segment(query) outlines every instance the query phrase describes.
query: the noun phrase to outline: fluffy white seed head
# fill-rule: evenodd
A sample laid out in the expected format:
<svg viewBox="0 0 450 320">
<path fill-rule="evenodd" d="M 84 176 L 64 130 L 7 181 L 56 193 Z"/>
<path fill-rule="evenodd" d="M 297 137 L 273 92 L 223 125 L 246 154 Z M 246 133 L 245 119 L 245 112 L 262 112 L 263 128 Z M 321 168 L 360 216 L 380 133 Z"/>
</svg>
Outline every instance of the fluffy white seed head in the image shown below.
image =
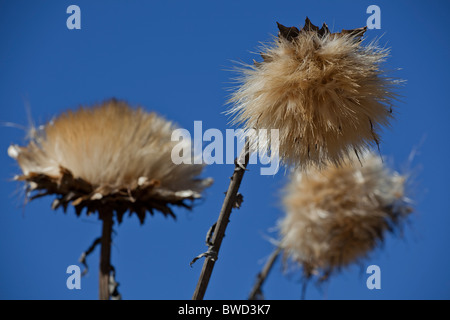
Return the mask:
<svg viewBox="0 0 450 320">
<path fill-rule="evenodd" d="M 153 113 L 149 113 L 141 109 L 133 109 L 124 102 L 111 100 L 92 108 L 80 108 L 76 111 L 65 112 L 36 132 L 27 147 L 10 146 L 7 153 L 17 160 L 24 174 L 19 179 L 37 184 L 34 189 L 45 189 L 60 196 L 58 200 L 64 205 L 71 201 L 76 206 L 92 207 L 94 211 L 103 203 L 117 201 L 122 208 L 138 211 L 155 209 L 172 214 L 167 204 L 183 205 L 182 200 L 198 198 L 205 187 L 211 184 L 211 179 L 198 179 L 204 165 L 174 164 L 171 159 L 171 152 L 174 145 L 181 143 L 171 141 L 172 131 L 177 128 L 170 122 Z M 70 186 L 66 189 L 62 184 L 63 177 Z M 67 197 L 69 193 L 76 193 L 69 201 Z"/>
<path fill-rule="evenodd" d="M 391 231 L 404 220 L 412 210 L 405 195 L 406 177 L 390 170 L 384 165 L 380 157 L 367 152 L 361 160 L 363 165 L 358 162 L 346 161 L 339 167 L 331 165 L 321 171 L 312 170 L 305 174 L 297 170 L 292 173 L 283 200 L 286 214 L 279 224 L 281 246 L 287 258 L 301 265 L 305 276 L 318 275 L 326 277 L 334 271 L 364 259 L 384 238 L 387 231 Z"/>
<path fill-rule="evenodd" d="M 311 165 L 320 166 L 327 162 L 338 163 L 355 151 L 360 153 L 372 144 L 378 144 L 380 140 L 379 133 L 380 129 L 389 125 L 392 114 L 392 101 L 395 97 L 393 90 L 398 82 L 386 76 L 382 66 L 388 54 L 387 50 L 379 47 L 373 43 L 364 46 L 360 40 L 367 28 L 344 30 L 339 33 L 330 33 L 326 25 L 319 29 L 307 19 L 304 28 L 300 30 L 294 27 L 287 28 L 279 24 L 280 35 L 261 49 L 261 55 L 264 61 L 255 63 L 241 69 L 240 86 L 233 94 L 230 101 L 234 106 L 229 112 L 234 115 L 234 123 L 243 125 L 245 129 L 279 129 L 279 156 L 284 162 L 305 168 Z M 251 140 L 256 149 L 257 138 L 254 134 Z M 267 148 L 271 145 L 267 143 L 259 147 Z"/>
</svg>

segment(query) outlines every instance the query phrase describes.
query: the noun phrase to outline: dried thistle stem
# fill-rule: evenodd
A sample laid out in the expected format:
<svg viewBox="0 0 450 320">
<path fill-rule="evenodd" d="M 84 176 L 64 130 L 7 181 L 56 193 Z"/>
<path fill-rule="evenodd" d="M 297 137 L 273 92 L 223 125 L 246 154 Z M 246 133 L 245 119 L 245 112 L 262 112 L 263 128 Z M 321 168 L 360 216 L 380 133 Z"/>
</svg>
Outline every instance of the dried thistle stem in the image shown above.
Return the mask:
<svg viewBox="0 0 450 320">
<path fill-rule="evenodd" d="M 211 241 L 211 246 L 210 250 L 218 254 L 230 217 L 231 211 L 237 200 L 237 194 L 249 160 L 249 142 L 247 139 L 245 145 L 241 152 L 239 157 L 235 161 L 235 168 L 227 191 L 225 197 L 214 231 Z M 192 298 L 194 300 L 203 300 L 217 257 L 206 256 L 197 285 Z"/>
<path fill-rule="evenodd" d="M 272 252 L 272 253 L 268 259 L 262 270 L 258 273 L 254 287 L 252 289 L 248 299 L 251 300 L 257 300 L 261 298 L 262 296 L 262 287 L 275 262 L 280 254 L 282 248 L 278 247 Z"/>
<path fill-rule="evenodd" d="M 113 221 L 113 217 L 112 212 L 108 212 L 101 215 L 103 223 L 102 226 L 101 247 L 100 262 L 99 285 L 99 300 L 109 300 L 110 298 L 109 286 L 111 266 L 110 262 L 111 254 L 111 238 Z"/>
</svg>

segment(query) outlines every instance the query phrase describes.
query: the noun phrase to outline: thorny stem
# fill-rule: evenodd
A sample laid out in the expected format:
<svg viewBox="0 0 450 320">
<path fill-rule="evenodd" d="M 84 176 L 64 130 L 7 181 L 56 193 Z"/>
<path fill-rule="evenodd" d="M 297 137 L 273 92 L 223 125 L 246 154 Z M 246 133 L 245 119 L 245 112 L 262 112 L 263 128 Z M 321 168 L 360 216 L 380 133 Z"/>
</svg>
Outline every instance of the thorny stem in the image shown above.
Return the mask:
<svg viewBox="0 0 450 320">
<path fill-rule="evenodd" d="M 251 300 L 257 300 L 261 298 L 262 296 L 262 287 L 266 279 L 281 251 L 281 247 L 277 247 L 272 253 L 270 257 L 268 259 L 261 272 L 259 273 L 258 273 L 256 281 L 254 286 L 252 289 L 248 299 Z"/>
<path fill-rule="evenodd" d="M 110 298 L 109 284 L 110 280 L 111 264 L 110 265 L 111 251 L 111 238 L 113 221 L 113 217 L 112 212 L 103 212 L 102 219 L 103 223 L 102 227 L 101 246 L 100 262 L 99 285 L 99 300 L 109 300 Z"/>
<path fill-rule="evenodd" d="M 211 251 L 218 254 L 229 220 L 232 209 L 236 202 L 236 197 L 249 160 L 249 142 L 247 139 L 245 145 L 235 163 L 235 168 L 227 191 L 225 197 L 214 231 L 211 241 Z M 203 300 L 217 257 L 206 256 L 204 262 L 198 282 L 192 298 L 194 300 Z"/>
</svg>

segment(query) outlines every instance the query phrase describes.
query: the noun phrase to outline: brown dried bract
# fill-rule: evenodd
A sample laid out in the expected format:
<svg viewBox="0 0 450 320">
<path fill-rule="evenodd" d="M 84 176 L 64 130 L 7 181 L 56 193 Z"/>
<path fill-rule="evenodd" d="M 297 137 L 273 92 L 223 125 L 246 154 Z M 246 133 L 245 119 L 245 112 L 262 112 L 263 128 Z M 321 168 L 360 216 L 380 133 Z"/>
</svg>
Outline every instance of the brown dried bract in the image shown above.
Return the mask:
<svg viewBox="0 0 450 320">
<path fill-rule="evenodd" d="M 326 23 L 324 23 L 320 29 L 312 23 L 308 17 L 306 17 L 304 27 L 300 30 L 294 26 L 292 27 L 287 27 L 277 22 L 277 25 L 279 29 L 279 36 L 290 41 L 294 41 L 301 33 L 312 32 L 317 33 L 318 37 L 323 37 L 327 35 L 334 37 L 350 36 L 356 38 L 354 39 L 360 41 L 363 36 L 367 30 L 367 26 L 360 28 L 352 29 L 348 30 L 344 29 L 340 32 L 335 33 L 331 33 Z"/>
</svg>

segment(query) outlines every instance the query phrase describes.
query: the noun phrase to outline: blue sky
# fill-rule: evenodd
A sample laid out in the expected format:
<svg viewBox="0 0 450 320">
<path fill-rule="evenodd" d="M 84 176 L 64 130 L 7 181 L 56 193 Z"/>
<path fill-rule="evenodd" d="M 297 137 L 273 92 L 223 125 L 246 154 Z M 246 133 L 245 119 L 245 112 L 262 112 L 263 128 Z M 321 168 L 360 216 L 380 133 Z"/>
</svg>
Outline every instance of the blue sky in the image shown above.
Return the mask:
<svg viewBox="0 0 450 320">
<path fill-rule="evenodd" d="M 382 136 L 381 150 L 400 172 L 412 170 L 415 179 L 410 191 L 417 207 L 402 235 L 388 235 L 383 247 L 377 250 L 360 266 L 354 266 L 333 277 L 322 287 L 308 286 L 306 299 L 450 299 L 450 261 L 448 248 L 450 236 L 448 148 L 450 113 L 448 98 L 449 51 L 450 43 L 446 30 L 450 5 L 447 1 L 203 1 L 2 1 L 0 6 L 0 120 L 27 126 L 28 122 L 25 105 L 29 104 L 34 121 L 40 125 L 65 110 L 115 97 L 157 112 L 192 132 L 195 120 L 202 120 L 204 128 L 230 129 L 228 117 L 223 113 L 231 84 L 233 61 L 251 62 L 260 41 L 266 41 L 277 32 L 276 23 L 301 26 L 307 15 L 317 25 L 325 21 L 335 31 L 366 25 L 368 5 L 375 4 L 381 8 L 381 30 L 368 30 L 368 40 L 381 37 L 380 43 L 392 48 L 387 65 L 389 69 L 401 68 L 395 75 L 408 81 L 399 92 L 402 96 L 395 122 Z M 98 249 L 89 257 L 90 273 L 82 279 L 81 290 L 68 290 L 66 268 L 77 263 L 79 256 L 102 231 L 96 216 L 76 218 L 73 210 L 53 212 L 50 208 L 52 198 L 39 199 L 23 206 L 24 196 L 21 185 L 10 179 L 20 172 L 14 160 L 8 157 L 6 151 L 10 143 L 24 144 L 25 132 L 17 128 L 0 127 L 0 258 L 0 299 L 96 299 L 98 295 Z M 177 221 L 159 215 L 149 218 L 142 227 L 135 216 L 115 227 L 112 258 L 123 299 L 191 299 L 201 268 L 202 260 L 190 268 L 189 263 L 194 256 L 206 250 L 204 239 L 208 229 L 217 218 L 233 165 L 210 165 L 203 174 L 214 178 L 215 182 L 192 212 L 176 209 Z M 234 211 L 205 298 L 210 299 L 246 299 L 258 272 L 273 248 L 267 239 L 276 236 L 272 229 L 283 213 L 280 203 L 280 191 L 287 179 L 282 169 L 276 176 L 261 176 L 257 164 L 245 175 L 241 191 L 245 198 L 242 209 Z M 264 287 L 266 299 L 298 299 L 302 293 L 298 274 L 284 275 L 278 261 Z M 365 268 L 373 264 L 380 265 L 382 290 L 367 290 Z M 68 30 L 66 8 L 74 3 L 81 8 L 81 30 Z M 407 159 L 414 148 L 417 152 L 412 164 Z"/>
</svg>

